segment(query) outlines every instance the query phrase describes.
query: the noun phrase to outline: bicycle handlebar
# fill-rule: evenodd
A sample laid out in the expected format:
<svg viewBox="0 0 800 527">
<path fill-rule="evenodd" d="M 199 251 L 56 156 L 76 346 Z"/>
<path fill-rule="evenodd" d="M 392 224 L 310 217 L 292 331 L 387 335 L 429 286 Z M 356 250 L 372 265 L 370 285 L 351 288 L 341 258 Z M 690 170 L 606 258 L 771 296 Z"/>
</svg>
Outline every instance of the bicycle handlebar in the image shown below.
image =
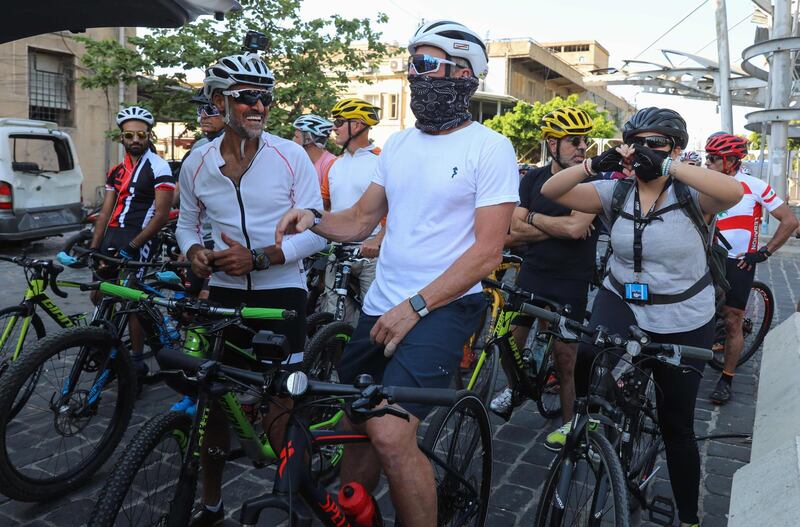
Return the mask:
<svg viewBox="0 0 800 527">
<path fill-rule="evenodd" d="M 191 267 L 191 263 L 187 261 L 180 262 L 166 261 L 138 261 L 121 258 L 117 258 L 105 255 L 93 249 L 87 249 L 79 246 L 75 246 L 71 249 L 76 253 L 85 255 L 88 258 L 100 260 L 117 265 L 124 268 L 160 268 L 187 269 Z"/>
<path fill-rule="evenodd" d="M 605 335 L 596 328 L 586 326 L 557 313 L 543 309 L 524 302 L 520 311 L 527 315 L 543 319 L 558 327 L 560 334 L 569 339 L 575 339 L 577 334 L 581 334 L 594 337 L 594 345 L 624 348 L 635 357 L 641 351 L 649 355 L 662 355 L 674 359 L 667 362 L 675 364 L 679 363 L 681 357 L 709 361 L 713 359 L 713 352 L 709 349 L 686 345 L 651 343 L 649 336 L 636 326 L 630 326 L 629 331 L 632 337 L 627 339 L 617 335 Z"/>
<path fill-rule="evenodd" d="M 453 406 L 459 398 L 461 392 L 451 389 L 423 388 L 388 386 L 378 386 L 382 399 L 390 403 L 409 403 L 426 404 L 438 406 Z M 374 390 L 373 385 L 362 387 L 318 381 L 308 379 L 307 388 L 300 396 L 311 395 L 322 396 L 359 397 L 364 396 L 368 387 Z M 157 355 L 162 370 L 177 369 L 190 373 L 196 373 L 207 360 L 191 356 L 176 350 L 165 348 Z M 260 388 L 265 385 L 265 374 L 232 367 L 218 363 L 220 373 L 227 377 L 243 383 Z M 285 383 L 289 373 L 282 370 L 283 378 L 276 394 L 287 396 L 291 394 Z"/>
<path fill-rule="evenodd" d="M 24 267 L 31 267 L 43 271 L 50 287 L 54 294 L 62 298 L 67 298 L 68 294 L 62 291 L 58 286 L 56 281 L 58 276 L 65 268 L 57 264 L 53 260 L 45 259 L 42 260 L 29 258 L 24 256 L 12 257 L 0 255 L 0 260 L 9 262 Z"/>
<path fill-rule="evenodd" d="M 564 311 L 565 307 L 556 302 L 526 291 L 513 284 L 506 283 L 487 278 L 482 280 L 482 285 L 504 291 L 514 296 L 519 297 L 529 303 L 533 302 L 547 305 L 551 307 L 553 311 L 559 313 Z"/>
<path fill-rule="evenodd" d="M 233 317 L 240 316 L 244 319 L 277 320 L 287 320 L 296 317 L 295 311 L 276 308 L 244 307 L 240 309 L 219 307 L 200 301 L 191 301 L 187 299 L 172 299 L 157 297 L 142 291 L 119 285 L 101 281 L 99 284 L 92 284 L 84 289 L 96 288 L 105 294 L 136 302 L 147 302 L 173 310 L 177 309 L 195 314 L 208 315 L 218 317 Z"/>
</svg>

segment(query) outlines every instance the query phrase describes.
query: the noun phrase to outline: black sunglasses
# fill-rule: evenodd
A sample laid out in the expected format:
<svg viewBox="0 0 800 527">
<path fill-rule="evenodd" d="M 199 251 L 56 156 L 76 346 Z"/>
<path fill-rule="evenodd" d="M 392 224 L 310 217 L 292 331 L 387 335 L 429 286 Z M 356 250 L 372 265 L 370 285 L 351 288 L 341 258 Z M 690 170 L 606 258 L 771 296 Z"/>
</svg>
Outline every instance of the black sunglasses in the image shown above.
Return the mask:
<svg viewBox="0 0 800 527">
<path fill-rule="evenodd" d="M 265 107 L 270 105 L 272 101 L 272 94 L 266 90 L 248 89 L 241 89 L 239 90 L 227 90 L 222 92 L 222 94 L 231 96 L 239 103 L 251 106 L 255 105 L 260 100 Z"/>
<path fill-rule="evenodd" d="M 667 147 L 674 148 L 674 144 L 671 138 L 663 136 L 648 136 L 644 137 L 632 137 L 628 142 L 632 145 L 641 145 L 651 149 L 655 149 Z"/>
<path fill-rule="evenodd" d="M 588 145 L 589 138 L 588 135 L 577 135 L 573 136 L 566 136 L 562 139 L 573 146 L 573 147 L 578 148 L 581 143 Z"/>
<path fill-rule="evenodd" d="M 706 155 L 706 161 L 709 163 L 714 163 L 718 161 L 723 159 L 723 157 L 722 156 L 710 155 Z"/>
</svg>

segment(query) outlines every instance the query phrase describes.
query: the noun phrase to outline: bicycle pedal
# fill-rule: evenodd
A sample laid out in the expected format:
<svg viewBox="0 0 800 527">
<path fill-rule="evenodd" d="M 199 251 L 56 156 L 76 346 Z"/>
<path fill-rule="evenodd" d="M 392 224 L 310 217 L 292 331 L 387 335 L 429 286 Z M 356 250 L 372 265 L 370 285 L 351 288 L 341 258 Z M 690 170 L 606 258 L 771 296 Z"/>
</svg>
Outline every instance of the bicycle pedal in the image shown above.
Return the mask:
<svg viewBox="0 0 800 527">
<path fill-rule="evenodd" d="M 664 496 L 654 496 L 648 506 L 650 521 L 662 526 L 669 527 L 674 524 L 675 516 L 675 508 L 673 500 L 671 498 Z"/>
</svg>

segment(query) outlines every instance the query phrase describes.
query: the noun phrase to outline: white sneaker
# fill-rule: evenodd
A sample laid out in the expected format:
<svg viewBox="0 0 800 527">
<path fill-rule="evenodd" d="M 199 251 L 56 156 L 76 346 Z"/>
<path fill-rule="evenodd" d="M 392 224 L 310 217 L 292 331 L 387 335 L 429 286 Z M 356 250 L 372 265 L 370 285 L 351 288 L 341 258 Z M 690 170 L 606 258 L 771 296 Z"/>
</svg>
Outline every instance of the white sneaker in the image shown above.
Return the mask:
<svg viewBox="0 0 800 527">
<path fill-rule="evenodd" d="M 502 417 L 507 421 L 510 417 L 514 407 L 515 406 L 514 401 L 513 391 L 510 387 L 506 387 L 490 402 L 489 409 L 498 416 Z"/>
</svg>

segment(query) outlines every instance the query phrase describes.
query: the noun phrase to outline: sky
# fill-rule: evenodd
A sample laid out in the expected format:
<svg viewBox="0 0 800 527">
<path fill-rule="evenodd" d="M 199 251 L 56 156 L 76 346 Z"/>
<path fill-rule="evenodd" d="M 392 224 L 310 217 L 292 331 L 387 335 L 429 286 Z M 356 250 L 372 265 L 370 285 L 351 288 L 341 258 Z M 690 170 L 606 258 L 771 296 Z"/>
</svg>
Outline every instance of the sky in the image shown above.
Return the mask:
<svg viewBox="0 0 800 527">
<path fill-rule="evenodd" d="M 328 0 L 303 0 L 301 14 L 306 19 L 331 16 L 334 12 L 346 17 L 373 18 L 380 12 L 388 14 L 389 22 L 377 26 L 386 42 L 405 43 L 422 20 L 449 19 L 462 22 L 483 37 L 496 38 L 531 38 L 539 42 L 574 40 L 596 40 L 610 52 L 610 66 L 620 66 L 623 59 L 632 58 L 639 54 L 660 35 L 701 4 L 704 0 L 673 0 L 658 2 L 640 2 L 609 0 L 601 3 L 590 0 L 494 0 L 490 1 L 462 0 L 375 0 L 369 2 L 332 2 Z M 717 60 L 715 24 L 715 0 L 707 0 L 696 12 L 640 56 L 639 60 L 666 63 L 659 49 L 674 49 Z M 707 136 L 720 129 L 720 119 L 714 102 L 691 100 L 679 97 L 642 93 L 639 87 L 613 86 L 609 89 L 640 108 L 648 106 L 670 107 L 681 113 L 687 121 L 690 134 L 690 148 L 701 145 Z M 753 43 L 756 26 L 750 20 L 754 4 L 748 0 L 727 0 L 728 27 L 740 24 L 729 31 L 731 63 L 740 64 L 742 50 Z M 745 115 L 756 108 L 733 107 L 734 133 L 744 133 Z"/>
</svg>

